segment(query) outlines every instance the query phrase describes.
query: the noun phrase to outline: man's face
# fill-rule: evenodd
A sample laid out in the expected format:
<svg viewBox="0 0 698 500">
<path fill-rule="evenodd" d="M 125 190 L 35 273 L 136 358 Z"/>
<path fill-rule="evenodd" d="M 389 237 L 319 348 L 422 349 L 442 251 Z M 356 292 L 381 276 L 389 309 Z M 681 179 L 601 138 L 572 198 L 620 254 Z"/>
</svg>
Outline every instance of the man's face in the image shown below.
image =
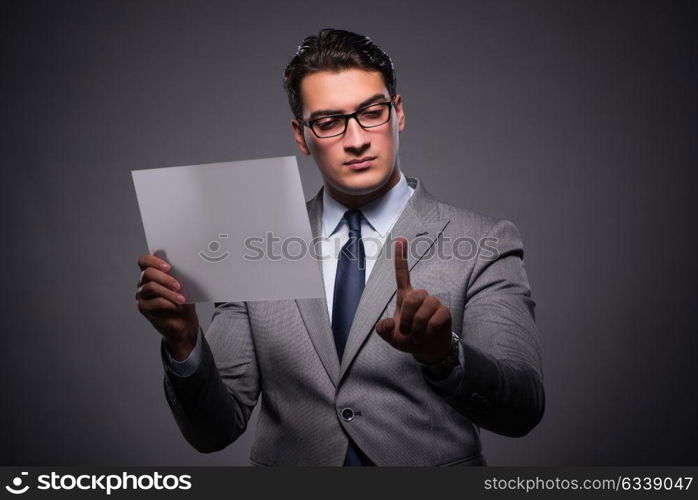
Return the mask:
<svg viewBox="0 0 698 500">
<path fill-rule="evenodd" d="M 393 108 L 388 122 L 373 128 L 363 129 L 355 119 L 349 119 L 345 134 L 329 138 L 319 138 L 307 127 L 300 127 L 295 119 L 292 123 L 297 145 L 304 154 L 313 156 L 329 189 L 342 197 L 361 196 L 382 189 L 391 178 L 395 179 L 399 145 L 399 134 L 404 128 L 404 116 L 401 97 L 397 94 L 393 100 Z M 337 72 L 325 71 L 313 73 L 303 78 L 300 91 L 303 104 L 303 119 L 308 121 L 323 115 L 316 115 L 322 111 L 343 114 L 353 113 L 360 108 L 373 103 L 390 101 L 390 96 L 380 72 L 357 69 L 348 69 Z M 364 168 L 352 168 L 348 162 L 366 157 L 374 158 Z"/>
</svg>

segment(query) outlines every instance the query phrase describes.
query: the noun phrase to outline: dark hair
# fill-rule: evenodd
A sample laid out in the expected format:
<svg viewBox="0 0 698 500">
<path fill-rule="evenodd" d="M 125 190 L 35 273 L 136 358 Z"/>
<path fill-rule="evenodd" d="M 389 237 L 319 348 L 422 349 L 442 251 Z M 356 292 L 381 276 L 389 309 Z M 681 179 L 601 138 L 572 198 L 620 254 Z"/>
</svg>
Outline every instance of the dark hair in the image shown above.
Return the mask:
<svg viewBox="0 0 698 500">
<path fill-rule="evenodd" d="M 391 98 L 395 96 L 396 80 L 394 66 L 390 57 L 377 46 L 373 42 L 369 37 L 343 30 L 324 28 L 316 35 L 312 35 L 305 38 L 288 64 L 284 72 L 283 81 L 293 115 L 297 118 L 302 118 L 302 103 L 300 95 L 300 85 L 303 78 L 309 74 L 325 70 L 336 71 L 353 68 L 381 72 Z"/>
</svg>

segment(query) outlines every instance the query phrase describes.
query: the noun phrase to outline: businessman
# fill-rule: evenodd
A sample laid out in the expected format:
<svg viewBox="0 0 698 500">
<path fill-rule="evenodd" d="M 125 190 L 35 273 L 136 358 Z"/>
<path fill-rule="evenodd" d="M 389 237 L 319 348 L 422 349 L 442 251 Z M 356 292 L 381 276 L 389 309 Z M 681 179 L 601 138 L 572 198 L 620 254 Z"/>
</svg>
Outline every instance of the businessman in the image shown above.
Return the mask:
<svg viewBox="0 0 698 500">
<path fill-rule="evenodd" d="M 194 304 L 186 304 L 186 293 L 171 275 L 169 263 L 151 254 L 138 257 L 141 270 L 136 297 L 139 310 L 162 335 L 161 349 L 166 399 L 185 438 L 196 450 L 206 453 L 224 449 L 245 431 L 251 412 L 262 394 L 261 409 L 250 458 L 253 465 L 486 465 L 479 437 L 480 428 L 511 437 L 523 436 L 538 424 L 544 411 L 542 367 L 530 287 L 524 267 L 522 242 L 515 224 L 437 201 L 427 190 L 421 179 L 404 175 L 399 166 L 399 136 L 405 127 L 405 111 L 390 58 L 366 36 L 327 28 L 305 39 L 284 71 L 284 84 L 293 116 L 291 126 L 299 151 L 314 158 L 323 178 L 323 186 L 307 205 L 313 236 L 319 241 L 325 298 L 217 303 L 208 331 L 200 327 Z"/>
</svg>

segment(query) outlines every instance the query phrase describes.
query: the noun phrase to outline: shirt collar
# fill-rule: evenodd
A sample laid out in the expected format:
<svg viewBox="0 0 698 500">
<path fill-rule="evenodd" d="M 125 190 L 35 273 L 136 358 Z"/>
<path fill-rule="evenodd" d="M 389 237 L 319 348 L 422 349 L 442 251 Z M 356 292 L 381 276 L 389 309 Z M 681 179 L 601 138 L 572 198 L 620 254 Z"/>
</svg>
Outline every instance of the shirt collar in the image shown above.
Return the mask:
<svg viewBox="0 0 698 500">
<path fill-rule="evenodd" d="M 403 210 L 414 190 L 407 182 L 404 174 L 400 170 L 400 179 L 396 185 L 380 197 L 359 208 L 371 226 L 381 237 L 385 236 Z M 349 208 L 335 200 L 327 191 L 323 188 L 323 209 L 322 220 L 324 237 L 328 238 L 338 230 L 344 214 Z"/>
</svg>

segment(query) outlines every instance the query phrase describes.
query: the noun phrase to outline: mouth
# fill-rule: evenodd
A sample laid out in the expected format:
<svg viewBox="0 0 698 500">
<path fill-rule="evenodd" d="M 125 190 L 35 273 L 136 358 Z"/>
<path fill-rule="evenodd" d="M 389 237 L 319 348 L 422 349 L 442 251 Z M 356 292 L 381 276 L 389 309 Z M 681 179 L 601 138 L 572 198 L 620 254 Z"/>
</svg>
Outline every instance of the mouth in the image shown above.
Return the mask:
<svg viewBox="0 0 698 500">
<path fill-rule="evenodd" d="M 345 163 L 350 169 L 355 170 L 362 170 L 367 168 L 371 166 L 373 161 L 377 157 L 373 156 L 369 156 L 351 161 Z"/>
</svg>

